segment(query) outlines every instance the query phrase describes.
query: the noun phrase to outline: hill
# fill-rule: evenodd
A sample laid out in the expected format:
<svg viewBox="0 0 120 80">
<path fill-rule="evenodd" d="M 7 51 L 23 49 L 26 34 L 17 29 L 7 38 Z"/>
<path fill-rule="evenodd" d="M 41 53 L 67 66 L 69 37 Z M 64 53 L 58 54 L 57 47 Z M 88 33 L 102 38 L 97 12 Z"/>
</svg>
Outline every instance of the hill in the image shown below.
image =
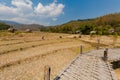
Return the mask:
<svg viewBox="0 0 120 80">
<path fill-rule="evenodd" d="M 52 32 L 57 32 L 62 33 L 60 32 L 65 33 L 74 33 L 78 30 L 80 30 L 83 34 L 87 34 L 91 33 L 89 32 L 93 30 L 97 31 L 97 34 L 109 34 L 109 30 L 114 30 L 114 31 L 119 33 L 120 35 L 120 13 L 113 13 L 115 14 L 110 14 L 99 17 L 92 19 L 85 19 L 81 20 L 81 19 L 71 21 L 64 24 L 55 26 L 54 27 L 50 27 L 46 30 Z"/>
<path fill-rule="evenodd" d="M 4 20 L 0 20 L 0 25 L 3 26 L 3 24 L 10 27 L 11 26 L 18 30 L 24 30 L 29 28 L 29 29 L 33 30 L 37 30 L 44 29 L 44 26 L 43 25 L 35 24 L 23 24 L 12 21 Z M 7 28 L 9 27 L 5 28 L 5 29 L 9 29 Z M 3 28 L 2 26 L 1 28 Z M 4 25 L 4 27 L 5 27 L 5 26 Z M 1 29 L 0 28 L 0 30 L 1 30 Z"/>
<path fill-rule="evenodd" d="M 10 26 L 4 23 L 0 22 L 0 30 L 7 30 Z"/>
<path fill-rule="evenodd" d="M 17 25 L 13 25 L 13 27 L 19 30 L 25 30 L 29 28 L 29 29 L 34 30 L 40 30 L 40 29 L 45 27 L 43 25 L 35 24 L 21 24 Z"/>
<path fill-rule="evenodd" d="M 5 20 L 0 20 L 0 22 L 7 23 L 5 24 L 12 25 L 16 25 L 21 24 L 13 21 Z"/>
</svg>

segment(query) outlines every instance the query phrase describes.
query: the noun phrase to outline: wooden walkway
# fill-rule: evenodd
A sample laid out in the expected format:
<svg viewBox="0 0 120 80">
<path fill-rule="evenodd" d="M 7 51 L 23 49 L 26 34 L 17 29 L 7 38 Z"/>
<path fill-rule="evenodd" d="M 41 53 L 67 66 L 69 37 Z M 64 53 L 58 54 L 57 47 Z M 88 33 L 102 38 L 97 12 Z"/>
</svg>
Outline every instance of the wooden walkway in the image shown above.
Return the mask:
<svg viewBox="0 0 120 80">
<path fill-rule="evenodd" d="M 99 49 L 101 50 L 96 50 L 85 53 L 81 55 L 80 55 L 73 60 L 70 65 L 69 65 L 57 76 L 56 77 L 54 80 L 118 80 L 115 75 L 111 66 L 111 63 L 109 62 L 119 61 L 120 59 L 120 49 L 109 49 L 108 52 L 108 60 L 106 61 L 103 60 L 104 50 L 106 49 Z"/>
</svg>

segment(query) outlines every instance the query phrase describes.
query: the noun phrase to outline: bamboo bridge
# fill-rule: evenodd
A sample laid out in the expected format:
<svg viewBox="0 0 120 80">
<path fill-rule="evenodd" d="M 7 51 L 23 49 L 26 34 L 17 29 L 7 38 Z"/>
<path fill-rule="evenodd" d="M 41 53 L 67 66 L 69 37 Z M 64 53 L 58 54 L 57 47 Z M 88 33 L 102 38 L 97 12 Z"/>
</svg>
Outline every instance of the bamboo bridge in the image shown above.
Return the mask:
<svg viewBox="0 0 120 80">
<path fill-rule="evenodd" d="M 62 71 L 59 75 L 56 76 L 54 80 L 119 80 L 116 77 L 116 76 L 113 70 L 113 66 L 112 64 L 113 62 L 117 62 L 120 63 L 120 48 L 116 48 L 114 49 L 103 49 L 95 50 L 84 53 L 82 53 L 82 50 L 81 52 L 82 54 L 78 55 L 67 67 L 63 70 Z"/>
</svg>

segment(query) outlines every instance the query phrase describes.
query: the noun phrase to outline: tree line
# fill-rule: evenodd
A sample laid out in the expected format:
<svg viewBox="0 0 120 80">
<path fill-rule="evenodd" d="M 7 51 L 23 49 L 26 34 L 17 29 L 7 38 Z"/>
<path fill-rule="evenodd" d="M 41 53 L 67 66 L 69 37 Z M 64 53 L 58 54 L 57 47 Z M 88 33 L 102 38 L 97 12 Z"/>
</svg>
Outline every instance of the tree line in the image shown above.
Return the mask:
<svg viewBox="0 0 120 80">
<path fill-rule="evenodd" d="M 60 33 L 76 33 L 76 31 L 79 31 L 83 34 L 89 34 L 91 30 L 92 31 L 96 31 L 96 34 L 105 35 L 112 34 L 116 33 L 120 35 L 120 13 L 113 13 L 115 14 L 111 14 L 107 15 L 92 19 L 78 20 L 71 21 L 67 23 L 60 25 L 52 27 L 48 27 L 48 28 L 42 30 L 42 31 L 46 31 Z"/>
<path fill-rule="evenodd" d="M 4 23 L 0 22 L 0 30 L 6 30 L 11 27 L 9 26 L 11 25 L 8 25 Z"/>
</svg>

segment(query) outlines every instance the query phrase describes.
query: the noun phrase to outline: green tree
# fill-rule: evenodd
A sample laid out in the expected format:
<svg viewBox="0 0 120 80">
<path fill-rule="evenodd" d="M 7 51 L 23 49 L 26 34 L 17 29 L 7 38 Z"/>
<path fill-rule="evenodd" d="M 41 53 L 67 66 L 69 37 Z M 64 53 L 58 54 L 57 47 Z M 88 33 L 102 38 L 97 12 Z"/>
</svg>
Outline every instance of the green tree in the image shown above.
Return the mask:
<svg viewBox="0 0 120 80">
<path fill-rule="evenodd" d="M 10 28 L 10 26 L 4 23 L 0 23 L 0 30 L 8 30 L 6 29 Z"/>
</svg>

